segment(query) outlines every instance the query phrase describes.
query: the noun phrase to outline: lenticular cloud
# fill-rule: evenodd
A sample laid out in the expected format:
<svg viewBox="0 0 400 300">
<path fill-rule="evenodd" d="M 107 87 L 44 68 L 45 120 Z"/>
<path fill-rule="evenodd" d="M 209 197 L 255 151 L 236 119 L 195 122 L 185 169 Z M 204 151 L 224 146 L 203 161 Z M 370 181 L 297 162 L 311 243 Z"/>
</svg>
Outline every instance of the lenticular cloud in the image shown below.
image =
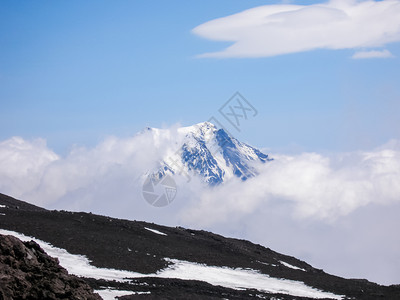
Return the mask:
<svg viewBox="0 0 400 300">
<path fill-rule="evenodd" d="M 243 11 L 226 17 L 215 19 L 200 25 L 193 29 L 193 33 L 204 38 L 217 41 L 233 42 L 233 44 L 222 51 L 203 54 L 199 57 L 265 57 L 321 49 L 362 49 L 382 47 L 389 43 L 400 41 L 400 0 L 370 1 L 340 0 L 333 0 L 326 3 L 307 5 L 289 5 L 283 4 L 262 6 Z M 373 56 L 376 57 L 390 57 L 390 52 L 383 56 Z"/>
</svg>

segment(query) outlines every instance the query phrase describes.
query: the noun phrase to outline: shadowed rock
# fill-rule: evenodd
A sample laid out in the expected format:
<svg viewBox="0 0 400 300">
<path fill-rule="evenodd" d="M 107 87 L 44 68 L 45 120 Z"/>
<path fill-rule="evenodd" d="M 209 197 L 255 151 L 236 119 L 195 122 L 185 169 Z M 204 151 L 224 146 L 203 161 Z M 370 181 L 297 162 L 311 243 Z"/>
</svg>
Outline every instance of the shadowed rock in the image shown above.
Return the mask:
<svg viewBox="0 0 400 300">
<path fill-rule="evenodd" d="M 97 300 L 102 298 L 98 294 L 94 294 L 92 288 L 80 278 L 68 274 L 66 270 L 59 265 L 58 259 L 50 257 L 42 250 L 38 244 L 32 241 L 28 242 L 22 242 L 18 239 L 12 236 L 8 236 L 0 235 L 0 299 L 83 299 Z"/>
</svg>

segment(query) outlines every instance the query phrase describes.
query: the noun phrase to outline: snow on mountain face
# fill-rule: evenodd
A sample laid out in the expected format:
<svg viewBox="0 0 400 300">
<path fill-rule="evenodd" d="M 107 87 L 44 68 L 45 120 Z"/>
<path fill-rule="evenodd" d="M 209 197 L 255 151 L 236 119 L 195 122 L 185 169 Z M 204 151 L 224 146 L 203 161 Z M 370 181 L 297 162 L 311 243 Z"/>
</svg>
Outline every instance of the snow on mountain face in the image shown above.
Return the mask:
<svg viewBox="0 0 400 300">
<path fill-rule="evenodd" d="M 256 162 L 263 163 L 271 160 L 268 156 L 257 149 L 245 144 L 230 136 L 227 132 L 222 129 L 217 129 L 212 123 L 204 122 L 192 126 L 179 128 L 177 131 L 178 134 L 177 149 L 171 156 L 165 157 L 161 163 L 161 167 L 153 174 L 156 178 L 160 179 L 169 174 L 195 174 L 201 176 L 205 182 L 211 185 L 217 185 L 232 177 L 237 177 L 244 181 L 249 178 L 254 177 L 258 173 L 252 165 Z M 147 129 L 152 131 L 154 136 L 159 136 L 168 132 L 158 129 Z"/>
</svg>

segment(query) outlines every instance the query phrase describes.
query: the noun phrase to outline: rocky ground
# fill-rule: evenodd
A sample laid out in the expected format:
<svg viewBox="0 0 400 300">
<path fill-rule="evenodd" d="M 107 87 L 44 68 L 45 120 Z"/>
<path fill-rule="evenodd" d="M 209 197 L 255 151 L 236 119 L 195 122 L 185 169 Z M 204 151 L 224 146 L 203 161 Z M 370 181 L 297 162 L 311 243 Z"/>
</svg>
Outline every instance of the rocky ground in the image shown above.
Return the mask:
<svg viewBox="0 0 400 300">
<path fill-rule="evenodd" d="M 209 232 L 163 226 L 142 222 L 117 219 L 86 213 L 45 210 L 0 194 L 0 205 L 6 206 L 0 209 L 0 229 L 12 230 L 40 239 L 74 254 L 82 254 L 87 256 L 94 266 L 134 271 L 144 274 L 151 274 L 167 267 L 169 263 L 163 258 L 170 258 L 216 266 L 225 266 L 235 268 L 250 268 L 273 277 L 301 281 L 312 287 L 339 295 L 345 295 L 350 299 L 400 299 L 400 286 L 383 286 L 363 280 L 346 279 L 328 274 L 319 269 L 314 268 L 305 262 L 244 240 L 226 238 Z M 90 279 L 84 279 L 91 287 L 98 289 L 105 286 L 123 290 L 150 293 L 127 296 L 123 299 L 266 299 L 307 299 L 293 296 L 263 293 L 253 290 L 238 290 L 215 286 L 199 281 L 145 277 L 134 279 L 131 284 Z M 301 269 L 290 268 L 279 262 L 284 261 Z M 155 234 L 144 227 L 157 230 L 167 235 Z"/>
<path fill-rule="evenodd" d="M 60 266 L 57 259 L 49 256 L 34 242 L 22 242 L 18 239 L 12 236 L 8 236 L 0 235 L 0 299 L 72 299 L 81 300 L 88 299 L 93 300 L 102 299 L 99 295 L 93 293 L 93 289 L 83 280 L 73 275 L 69 275 L 65 269 Z"/>
</svg>

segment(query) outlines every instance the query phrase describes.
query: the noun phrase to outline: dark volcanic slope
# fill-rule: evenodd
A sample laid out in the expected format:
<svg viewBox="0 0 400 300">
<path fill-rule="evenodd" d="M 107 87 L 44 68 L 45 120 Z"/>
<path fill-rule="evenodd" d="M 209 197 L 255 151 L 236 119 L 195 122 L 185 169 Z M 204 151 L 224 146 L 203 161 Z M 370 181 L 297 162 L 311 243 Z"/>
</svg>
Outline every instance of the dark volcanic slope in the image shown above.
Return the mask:
<svg viewBox="0 0 400 300">
<path fill-rule="evenodd" d="M 16 199 L 6 195 L 0 193 L 0 205 L 4 205 L 8 207 L 6 208 L 17 209 L 21 209 L 27 211 L 46 211 L 45 209 Z"/>
<path fill-rule="evenodd" d="M 218 266 L 225 266 L 237 268 L 251 268 L 273 277 L 290 279 L 302 281 L 308 285 L 322 290 L 359 299 L 400 299 L 400 290 L 398 286 L 385 287 L 363 280 L 349 280 L 327 274 L 294 257 L 286 256 L 247 241 L 227 238 L 209 232 L 167 227 L 143 222 L 122 220 L 86 213 L 75 213 L 63 211 L 47 211 L 0 194 L 0 205 L 8 206 L 0 209 L 0 224 L 0 229 L 6 229 L 16 231 L 43 240 L 74 254 L 84 254 L 91 260 L 93 265 L 100 267 L 123 269 L 144 273 L 154 273 L 167 266 L 166 257 Z M 159 278 L 154 279 L 160 287 L 162 281 L 170 288 L 175 286 L 179 291 L 184 292 L 183 285 L 186 285 L 186 291 L 193 294 L 193 282 L 178 280 L 163 280 Z M 307 271 L 296 270 L 285 266 L 279 261 L 283 261 Z M 168 235 L 166 236 L 157 234 L 145 229 L 145 227 L 157 230 Z M 210 299 L 224 298 L 221 293 L 215 292 Z M 281 299 L 301 299 L 294 297 L 282 296 Z M 234 290 L 224 289 L 229 294 L 239 292 Z M 153 290 L 151 299 L 155 299 L 157 292 Z M 92 286 L 100 285 L 91 280 Z M 227 298 L 235 299 L 233 294 Z M 157 293 L 163 293 L 161 287 Z M 238 295 L 238 299 L 246 297 Z M 204 287 L 209 284 L 201 283 Z M 139 296 L 147 298 L 151 296 Z M 151 280 L 146 277 L 145 281 Z"/>
</svg>

